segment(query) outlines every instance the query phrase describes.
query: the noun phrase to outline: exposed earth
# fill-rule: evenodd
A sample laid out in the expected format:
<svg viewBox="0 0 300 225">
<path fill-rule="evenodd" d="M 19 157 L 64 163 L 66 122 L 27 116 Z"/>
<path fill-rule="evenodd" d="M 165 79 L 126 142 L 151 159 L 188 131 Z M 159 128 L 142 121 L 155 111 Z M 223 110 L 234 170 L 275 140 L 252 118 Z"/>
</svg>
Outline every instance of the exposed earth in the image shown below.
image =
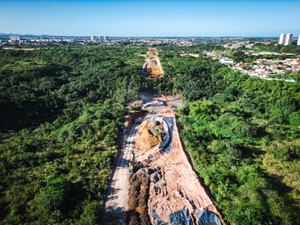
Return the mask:
<svg viewBox="0 0 300 225">
<path fill-rule="evenodd" d="M 144 114 L 132 113 L 129 118 L 127 135 L 124 136 L 124 143 L 119 152 L 117 166 L 112 177 L 111 188 L 105 208 L 104 224 L 159 224 L 163 225 L 172 224 L 199 224 L 199 216 L 205 213 L 209 213 L 218 220 L 215 224 L 225 224 L 220 214 L 214 205 L 211 198 L 195 173 L 187 156 L 182 146 L 173 110 L 179 107 L 183 103 L 179 97 L 164 96 L 148 93 L 142 93 L 141 98 L 145 107 L 149 112 Z"/>
<path fill-rule="evenodd" d="M 156 79 L 160 77 L 164 74 L 160 61 L 158 57 L 158 52 L 157 54 L 156 48 L 148 48 L 148 50 L 147 54 L 148 58 L 145 59 L 145 64 L 144 62 L 143 68 L 149 75 L 148 79 Z"/>
<path fill-rule="evenodd" d="M 147 151 L 136 147 L 134 151 L 138 151 L 136 161 L 141 162 L 144 166 L 136 172 L 135 176 L 137 177 L 149 176 L 148 205 L 148 214 L 150 217 L 151 224 L 158 224 L 163 221 L 167 224 L 173 224 L 171 215 L 177 212 L 183 211 L 187 211 L 186 222 L 188 225 L 190 220 L 194 224 L 198 224 L 198 220 L 197 216 L 200 211 L 207 209 L 221 217 L 215 206 L 193 170 L 187 157 L 182 147 L 176 123 L 175 116 L 172 112 L 163 112 L 156 114 L 149 114 L 144 118 L 143 122 L 139 125 L 137 134 L 135 139 L 138 144 L 145 130 L 149 129 L 148 125 L 153 123 L 153 121 L 159 121 L 164 120 L 165 126 L 169 127 L 165 131 L 169 134 L 170 142 L 164 147 L 160 143 Z M 144 142 L 146 146 L 148 141 Z"/>
<path fill-rule="evenodd" d="M 218 225 L 225 224 L 220 214 L 214 205 L 212 200 L 193 169 L 185 151 L 182 146 L 176 122 L 175 114 L 172 112 L 181 106 L 182 102 L 180 96 L 164 96 L 145 92 L 140 94 L 143 113 L 139 112 L 133 112 L 127 116 L 125 123 L 123 143 L 119 151 L 115 169 L 111 179 L 111 183 L 105 207 L 104 218 L 101 224 L 113 224 L 146 225 L 150 224 L 161 225 L 190 225 L 194 224 L 207 225 Z M 155 48 L 148 48 L 147 57 L 142 68 L 149 74 L 148 78 L 153 79 L 159 78 L 164 74 Z"/>
</svg>

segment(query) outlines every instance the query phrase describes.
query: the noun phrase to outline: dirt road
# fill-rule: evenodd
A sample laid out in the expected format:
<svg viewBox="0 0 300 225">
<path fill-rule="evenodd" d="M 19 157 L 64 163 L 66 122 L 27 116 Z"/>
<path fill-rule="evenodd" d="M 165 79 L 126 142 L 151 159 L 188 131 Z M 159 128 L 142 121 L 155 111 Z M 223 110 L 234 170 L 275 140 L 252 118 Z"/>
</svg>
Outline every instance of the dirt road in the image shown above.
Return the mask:
<svg viewBox="0 0 300 225">
<path fill-rule="evenodd" d="M 129 176 L 128 167 L 129 162 L 131 162 L 132 158 L 132 152 L 134 144 L 134 136 L 136 131 L 135 129 L 136 125 L 133 125 L 128 134 L 123 137 L 123 141 L 124 143 L 118 154 L 117 164 L 115 169 L 111 180 L 111 184 L 109 188 L 107 200 L 105 206 L 103 219 L 101 225 L 126 225 L 126 212 L 128 209 L 127 205 L 128 201 L 129 179 L 128 181 Z"/>
</svg>

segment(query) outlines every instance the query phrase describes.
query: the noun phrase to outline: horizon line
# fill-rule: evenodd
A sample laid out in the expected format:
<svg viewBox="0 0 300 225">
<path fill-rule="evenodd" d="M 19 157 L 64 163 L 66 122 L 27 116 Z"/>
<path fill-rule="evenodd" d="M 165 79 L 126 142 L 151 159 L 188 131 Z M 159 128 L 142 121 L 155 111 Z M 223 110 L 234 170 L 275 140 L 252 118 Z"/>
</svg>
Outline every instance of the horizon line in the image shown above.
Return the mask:
<svg viewBox="0 0 300 225">
<path fill-rule="evenodd" d="M 68 37 L 89 37 L 93 36 L 100 37 L 114 37 L 133 38 L 159 38 L 172 37 L 181 38 L 179 37 L 186 38 L 222 38 L 226 37 L 231 38 L 279 38 L 279 37 L 281 33 L 276 36 L 263 36 L 265 35 L 259 36 L 252 36 L 244 35 L 246 36 L 240 35 L 214 35 L 210 36 L 206 35 L 149 35 L 151 36 L 145 35 L 100 35 L 96 34 L 92 35 L 73 35 L 53 34 L 36 34 L 30 33 L 32 34 L 12 33 L 0 33 L 0 36 L 8 36 L 12 35 L 25 36 L 39 36 Z"/>
</svg>

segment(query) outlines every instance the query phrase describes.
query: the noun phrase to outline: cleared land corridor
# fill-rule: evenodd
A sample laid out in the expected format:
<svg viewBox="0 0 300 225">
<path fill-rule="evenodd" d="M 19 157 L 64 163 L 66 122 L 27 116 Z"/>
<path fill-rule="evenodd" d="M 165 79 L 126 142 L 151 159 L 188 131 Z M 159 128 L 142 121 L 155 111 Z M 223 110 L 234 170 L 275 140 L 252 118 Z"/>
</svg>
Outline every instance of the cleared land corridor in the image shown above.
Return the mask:
<svg viewBox="0 0 300 225">
<path fill-rule="evenodd" d="M 161 224 L 165 225 L 170 224 L 174 225 L 185 224 L 197 224 L 201 221 L 201 225 L 210 223 L 203 223 L 203 214 L 207 217 L 214 217 L 216 224 L 224 224 L 219 213 L 213 203 L 194 171 L 183 149 L 180 139 L 176 123 L 175 116 L 172 112 L 162 112 L 157 114 L 148 114 L 139 127 L 135 140 L 139 147 L 134 149 L 137 153 L 136 161 L 139 161 L 143 166 L 137 170 L 131 179 L 131 186 L 140 181 L 144 185 L 148 184 L 150 186 L 141 188 L 137 187 L 137 191 L 145 191 L 148 193 L 141 193 L 137 198 L 142 197 L 147 200 L 147 209 L 142 205 L 137 205 L 146 210 L 152 224 Z M 162 124 L 163 130 L 166 132 L 163 136 L 162 144 L 166 138 L 171 140 L 165 145 L 159 144 L 147 150 L 143 149 L 143 145 L 139 140 L 144 133 L 143 130 L 149 127 L 148 123 L 153 123 L 154 120 L 158 124 Z M 130 195 L 130 201 L 137 196 L 134 191 L 134 195 Z M 143 202 L 143 199 L 141 199 L 137 202 Z M 146 142 L 144 146 L 149 146 Z M 140 221 L 142 225 L 144 221 Z"/>
<path fill-rule="evenodd" d="M 115 169 L 111 180 L 111 184 L 108 193 L 107 201 L 106 201 L 104 214 L 102 222 L 103 225 L 123 225 L 127 224 L 126 219 L 128 207 L 128 192 L 129 186 L 128 175 L 129 177 L 128 169 L 128 165 L 132 158 L 132 153 L 134 142 L 133 144 L 135 132 L 135 125 L 133 125 L 128 135 L 125 135 L 123 139 L 124 140 L 124 144 L 118 153 L 118 157 Z"/>
</svg>

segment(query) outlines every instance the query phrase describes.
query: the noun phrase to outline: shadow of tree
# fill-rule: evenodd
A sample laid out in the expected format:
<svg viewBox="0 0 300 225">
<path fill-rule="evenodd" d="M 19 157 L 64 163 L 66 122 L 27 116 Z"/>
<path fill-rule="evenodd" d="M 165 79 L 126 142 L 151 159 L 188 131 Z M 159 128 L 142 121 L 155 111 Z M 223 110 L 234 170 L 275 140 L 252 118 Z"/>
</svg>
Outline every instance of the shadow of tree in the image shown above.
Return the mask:
<svg viewBox="0 0 300 225">
<path fill-rule="evenodd" d="M 108 199 L 112 200 L 117 199 L 117 194 L 120 190 L 120 188 L 116 188 L 110 187 L 109 194 L 108 195 Z"/>
<path fill-rule="evenodd" d="M 127 225 L 127 212 L 124 208 L 118 207 L 110 206 L 108 207 L 107 208 L 104 217 L 103 217 L 101 225 Z"/>
<path fill-rule="evenodd" d="M 127 168 L 128 167 L 130 162 L 132 163 L 132 161 L 124 158 L 121 158 L 118 163 L 117 168 Z"/>
</svg>

